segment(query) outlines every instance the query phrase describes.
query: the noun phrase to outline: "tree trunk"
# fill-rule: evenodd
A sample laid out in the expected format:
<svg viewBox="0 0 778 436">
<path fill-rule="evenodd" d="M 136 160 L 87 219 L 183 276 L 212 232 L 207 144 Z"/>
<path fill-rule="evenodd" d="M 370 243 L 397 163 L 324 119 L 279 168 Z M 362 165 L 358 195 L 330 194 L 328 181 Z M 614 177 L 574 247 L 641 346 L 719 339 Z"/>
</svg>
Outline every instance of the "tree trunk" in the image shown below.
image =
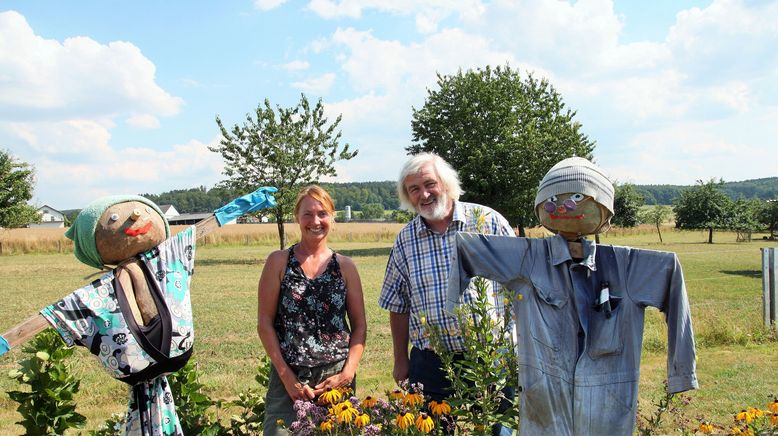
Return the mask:
<svg viewBox="0 0 778 436">
<path fill-rule="evenodd" d="M 526 237 L 525 227 L 523 225 L 519 225 L 517 226 L 519 233 L 518 237 Z"/>
<path fill-rule="evenodd" d="M 711 244 L 713 243 L 713 227 L 709 227 L 708 243 Z"/>
<path fill-rule="evenodd" d="M 283 250 L 286 246 L 286 238 L 284 225 L 283 216 L 281 213 L 277 213 L 276 216 L 277 225 L 279 237 L 280 249 Z"/>
<path fill-rule="evenodd" d="M 659 225 L 656 226 L 658 234 L 660 240 L 660 244 L 663 244 L 663 241 Z"/>
</svg>

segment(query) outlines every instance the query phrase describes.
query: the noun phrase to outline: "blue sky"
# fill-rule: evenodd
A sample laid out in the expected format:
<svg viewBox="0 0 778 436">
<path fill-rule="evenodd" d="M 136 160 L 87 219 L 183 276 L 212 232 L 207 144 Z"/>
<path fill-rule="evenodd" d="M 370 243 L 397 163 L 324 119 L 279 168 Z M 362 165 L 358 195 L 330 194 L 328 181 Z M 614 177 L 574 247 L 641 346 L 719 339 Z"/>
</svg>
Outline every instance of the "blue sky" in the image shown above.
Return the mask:
<svg viewBox="0 0 778 436">
<path fill-rule="evenodd" d="M 293 106 L 304 92 L 312 101 L 322 97 L 330 120 L 342 113 L 342 139 L 360 152 L 355 159 L 337 164 L 339 181 L 395 180 L 405 156 L 404 148 L 411 143 L 411 107 L 422 107 L 427 88 L 435 88 L 436 73 L 452 74 L 461 69 L 508 64 L 524 73 L 547 78 L 577 115 L 585 133 L 596 142 L 595 160 L 614 180 L 645 184 L 688 184 L 713 178 L 735 181 L 778 175 L 776 162 L 778 116 L 778 1 L 698 0 L 615 1 L 500 0 L 391 0 L 273 0 L 205 2 L 4 1 L 0 5 L 0 147 L 35 167 L 37 180 L 33 203 L 61 209 L 79 208 L 104 194 L 155 193 L 204 185 L 210 189 L 223 178 L 221 157 L 206 148 L 218 142 L 217 115 L 229 126 L 241 122 L 267 97 L 274 105 Z"/>
</svg>

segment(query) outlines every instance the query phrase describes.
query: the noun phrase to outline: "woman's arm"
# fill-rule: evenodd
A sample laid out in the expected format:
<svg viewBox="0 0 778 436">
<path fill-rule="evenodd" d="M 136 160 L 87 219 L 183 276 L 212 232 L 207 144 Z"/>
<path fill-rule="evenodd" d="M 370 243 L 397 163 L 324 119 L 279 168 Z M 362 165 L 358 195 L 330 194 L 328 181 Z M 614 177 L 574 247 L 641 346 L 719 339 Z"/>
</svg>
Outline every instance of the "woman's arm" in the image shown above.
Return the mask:
<svg viewBox="0 0 778 436">
<path fill-rule="evenodd" d="M 284 385 L 288 394 L 292 400 L 302 400 L 313 399 L 315 395 L 311 387 L 300 383 L 296 375 L 284 360 L 281 351 L 274 324 L 280 292 L 280 285 L 286 265 L 288 256 L 288 251 L 275 251 L 268 256 L 262 272 L 258 287 L 258 316 L 257 331 L 266 352 Z"/>
<path fill-rule="evenodd" d="M 329 388 L 335 388 L 345 386 L 351 383 L 354 377 L 365 347 L 367 326 L 366 322 L 364 300 L 360 276 L 354 263 L 349 257 L 337 255 L 346 287 L 346 305 L 351 331 L 348 356 L 340 373 L 332 376 L 317 385 L 314 392 L 317 396 Z"/>
</svg>

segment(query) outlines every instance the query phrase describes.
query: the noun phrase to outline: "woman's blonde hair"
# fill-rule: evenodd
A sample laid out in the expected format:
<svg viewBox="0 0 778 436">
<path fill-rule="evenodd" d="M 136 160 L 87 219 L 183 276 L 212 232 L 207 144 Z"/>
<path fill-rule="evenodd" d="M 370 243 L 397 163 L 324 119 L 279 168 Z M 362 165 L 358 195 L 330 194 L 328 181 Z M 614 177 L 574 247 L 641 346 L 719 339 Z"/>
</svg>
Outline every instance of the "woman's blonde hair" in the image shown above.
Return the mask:
<svg viewBox="0 0 778 436">
<path fill-rule="evenodd" d="M 319 202 L 320 202 L 325 210 L 329 214 L 334 218 L 335 212 L 335 208 L 333 200 L 327 191 L 317 185 L 310 185 L 300 190 L 297 197 L 294 209 L 294 218 L 295 222 L 298 222 L 297 216 L 299 211 L 302 200 L 306 197 L 310 197 Z"/>
</svg>

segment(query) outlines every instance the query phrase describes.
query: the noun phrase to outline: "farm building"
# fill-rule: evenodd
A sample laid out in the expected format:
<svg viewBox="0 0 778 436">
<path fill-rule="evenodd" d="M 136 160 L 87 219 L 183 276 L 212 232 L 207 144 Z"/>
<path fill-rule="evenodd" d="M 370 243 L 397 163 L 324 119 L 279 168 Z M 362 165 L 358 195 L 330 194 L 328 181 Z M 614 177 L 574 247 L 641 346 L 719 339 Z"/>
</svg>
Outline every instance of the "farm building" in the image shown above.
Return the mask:
<svg viewBox="0 0 778 436">
<path fill-rule="evenodd" d="M 42 205 L 37 211 L 41 218 L 41 223 L 32 223 L 27 226 L 30 228 L 65 228 L 65 217 L 63 213 L 47 205 Z"/>
</svg>

